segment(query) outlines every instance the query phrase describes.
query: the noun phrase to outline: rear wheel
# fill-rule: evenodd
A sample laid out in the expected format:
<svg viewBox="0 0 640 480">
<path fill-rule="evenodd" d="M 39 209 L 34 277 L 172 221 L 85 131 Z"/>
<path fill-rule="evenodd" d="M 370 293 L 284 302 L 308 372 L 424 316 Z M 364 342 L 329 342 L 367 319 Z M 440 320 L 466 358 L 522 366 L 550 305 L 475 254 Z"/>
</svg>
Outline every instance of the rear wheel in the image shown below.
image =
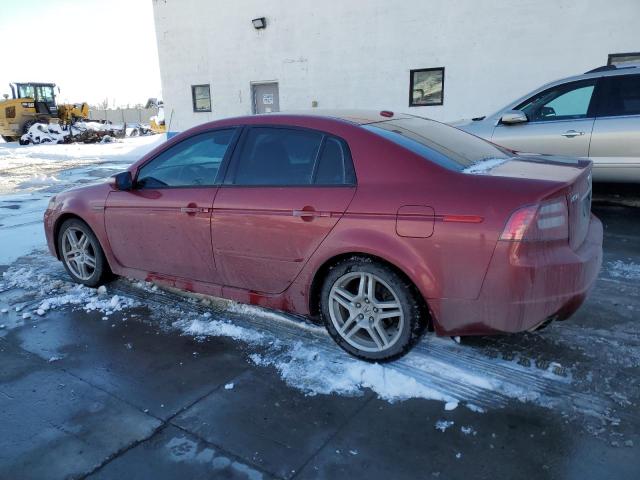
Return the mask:
<svg viewBox="0 0 640 480">
<path fill-rule="evenodd" d="M 58 238 L 58 248 L 65 268 L 74 281 L 90 287 L 95 287 L 102 283 L 108 275 L 109 271 L 104 253 L 97 239 L 87 224 L 78 219 L 71 219 L 64 222 L 59 231 Z"/>
<path fill-rule="evenodd" d="M 321 293 L 321 309 L 324 322 L 329 333 L 339 346 L 351 354 L 368 361 L 388 361 L 403 355 L 416 343 L 424 329 L 424 310 L 412 285 L 391 267 L 364 257 L 353 257 L 339 263 L 328 272 Z"/>
</svg>

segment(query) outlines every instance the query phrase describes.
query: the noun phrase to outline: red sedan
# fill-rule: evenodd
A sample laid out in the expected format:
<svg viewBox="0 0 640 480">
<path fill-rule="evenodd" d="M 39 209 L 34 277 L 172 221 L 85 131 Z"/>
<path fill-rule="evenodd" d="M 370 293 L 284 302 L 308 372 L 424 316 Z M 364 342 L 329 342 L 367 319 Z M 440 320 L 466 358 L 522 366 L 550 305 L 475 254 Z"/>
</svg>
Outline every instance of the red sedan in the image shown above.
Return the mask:
<svg viewBox="0 0 640 480">
<path fill-rule="evenodd" d="M 44 215 L 48 246 L 76 282 L 95 287 L 112 273 L 239 301 L 321 318 L 332 337 L 345 351 L 368 360 L 389 360 L 407 352 L 427 326 L 440 335 L 473 335 L 532 330 L 551 320 L 568 318 L 581 304 L 595 280 L 602 261 L 602 224 L 591 213 L 591 161 L 581 159 L 518 154 L 433 120 L 384 112 L 329 112 L 318 114 L 279 114 L 226 119 L 201 125 L 164 143 L 107 183 L 75 189 L 55 196 Z"/>
</svg>

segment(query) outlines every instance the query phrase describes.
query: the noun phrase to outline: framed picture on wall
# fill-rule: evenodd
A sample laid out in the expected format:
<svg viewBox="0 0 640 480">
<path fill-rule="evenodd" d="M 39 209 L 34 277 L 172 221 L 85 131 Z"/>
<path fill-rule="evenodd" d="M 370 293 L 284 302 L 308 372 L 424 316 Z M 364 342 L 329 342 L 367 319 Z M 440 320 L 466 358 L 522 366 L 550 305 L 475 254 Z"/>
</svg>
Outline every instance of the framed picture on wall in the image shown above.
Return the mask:
<svg viewBox="0 0 640 480">
<path fill-rule="evenodd" d="M 409 107 L 420 106 L 442 105 L 444 93 L 444 67 L 429 68 L 410 70 L 410 86 Z"/>
</svg>

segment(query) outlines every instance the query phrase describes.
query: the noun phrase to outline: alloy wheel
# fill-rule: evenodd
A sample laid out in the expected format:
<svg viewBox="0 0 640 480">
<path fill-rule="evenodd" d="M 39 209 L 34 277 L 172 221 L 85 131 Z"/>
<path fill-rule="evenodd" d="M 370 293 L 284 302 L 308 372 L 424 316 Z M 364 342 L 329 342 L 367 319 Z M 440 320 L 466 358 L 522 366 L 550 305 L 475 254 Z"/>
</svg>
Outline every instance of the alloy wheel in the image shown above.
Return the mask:
<svg viewBox="0 0 640 480">
<path fill-rule="evenodd" d="M 404 324 L 404 312 L 398 297 L 393 288 L 378 276 L 368 272 L 350 272 L 339 278 L 332 287 L 329 294 L 329 312 L 332 323 L 339 335 L 352 346 L 359 350 L 369 352 L 380 352 L 391 348 L 399 340 Z"/>
<path fill-rule="evenodd" d="M 94 274 L 96 267 L 96 251 L 88 235 L 80 229 L 74 227 L 70 227 L 65 231 L 62 241 L 62 251 L 65 262 L 70 270 L 75 276 L 84 281 L 89 280 Z"/>
</svg>

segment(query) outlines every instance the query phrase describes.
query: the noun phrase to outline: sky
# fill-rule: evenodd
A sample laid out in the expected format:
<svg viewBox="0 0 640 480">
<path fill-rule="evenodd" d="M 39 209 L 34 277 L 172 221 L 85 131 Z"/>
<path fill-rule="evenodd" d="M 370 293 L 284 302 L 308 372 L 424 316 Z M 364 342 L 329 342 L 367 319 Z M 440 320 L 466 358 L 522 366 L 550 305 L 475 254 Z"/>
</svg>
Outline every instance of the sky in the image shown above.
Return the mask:
<svg viewBox="0 0 640 480">
<path fill-rule="evenodd" d="M 11 94 L 9 82 L 38 82 L 55 83 L 59 86 L 58 103 L 76 103 L 85 101 L 94 106 L 108 98 L 110 107 L 143 104 L 151 97 L 161 98 L 161 89 L 152 0 L 0 0 L 0 38 L 12 45 L 5 45 L 0 71 L 0 95 Z"/>
</svg>

